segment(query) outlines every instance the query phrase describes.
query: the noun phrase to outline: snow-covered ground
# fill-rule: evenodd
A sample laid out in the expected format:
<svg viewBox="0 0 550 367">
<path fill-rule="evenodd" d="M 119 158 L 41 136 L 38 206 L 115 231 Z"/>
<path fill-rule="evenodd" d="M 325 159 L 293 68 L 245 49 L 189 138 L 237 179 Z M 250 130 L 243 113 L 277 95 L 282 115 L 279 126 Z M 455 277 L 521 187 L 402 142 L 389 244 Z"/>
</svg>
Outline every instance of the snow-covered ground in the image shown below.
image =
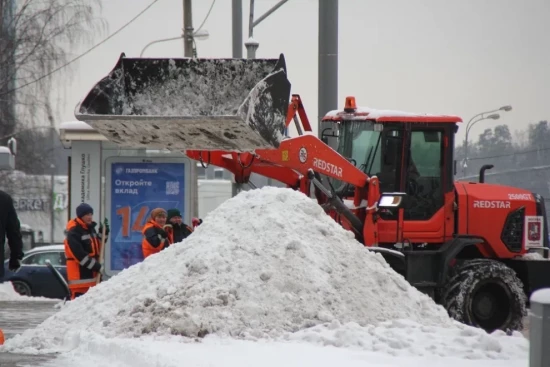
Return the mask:
<svg viewBox="0 0 550 367">
<path fill-rule="evenodd" d="M 438 356 L 432 352 L 421 358 L 414 353 L 396 356 L 383 352 L 368 352 L 363 350 L 328 346 L 323 347 L 305 342 L 295 342 L 289 343 L 263 340 L 259 341 L 235 340 L 210 337 L 196 343 L 187 343 L 177 340 L 153 341 L 146 338 L 125 340 L 121 339 L 107 339 L 96 334 L 88 335 L 84 334 L 78 348 L 42 365 L 50 367 L 95 367 L 100 366 L 123 367 L 148 367 L 215 366 L 238 367 L 247 366 L 300 367 L 313 366 L 318 367 L 344 365 L 349 366 L 406 367 L 524 367 L 528 365 L 527 360 L 521 357 L 507 360 L 486 358 L 475 360 L 468 357 Z M 451 350 L 459 341 L 455 341 L 447 346 Z M 444 355 L 444 349 L 439 352 Z"/>
<path fill-rule="evenodd" d="M 59 302 L 61 300 L 42 297 L 33 297 L 23 296 L 19 294 L 15 291 L 11 282 L 4 282 L 0 284 L 0 301 L 23 301 L 27 302 L 31 301 L 46 302 Z"/>
<path fill-rule="evenodd" d="M 356 242 L 352 235 L 328 217 L 316 203 L 302 194 L 288 189 L 266 187 L 261 189 L 244 192 L 224 203 L 204 218 L 204 223 L 185 241 L 151 257 L 93 288 L 84 296 L 68 303 L 37 327 L 7 340 L 1 351 L 24 353 L 62 353 L 48 365 L 61 367 L 68 366 L 227 366 L 259 365 L 266 366 L 322 366 L 335 364 L 381 366 L 445 366 L 449 367 L 490 366 L 523 367 L 528 364 L 529 342 L 520 332 L 509 336 L 502 332 L 488 333 L 451 320 L 443 308 L 418 291 L 390 268 L 380 255 L 370 252 Z"/>
</svg>

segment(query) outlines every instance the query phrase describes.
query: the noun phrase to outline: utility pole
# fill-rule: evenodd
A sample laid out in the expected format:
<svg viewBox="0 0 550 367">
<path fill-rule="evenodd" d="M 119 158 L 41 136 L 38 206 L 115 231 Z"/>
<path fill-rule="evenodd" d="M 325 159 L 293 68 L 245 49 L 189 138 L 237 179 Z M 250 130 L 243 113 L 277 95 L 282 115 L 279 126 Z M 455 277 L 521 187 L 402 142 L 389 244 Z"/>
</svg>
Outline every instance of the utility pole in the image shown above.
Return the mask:
<svg viewBox="0 0 550 367">
<path fill-rule="evenodd" d="M 338 22 L 338 0 L 323 0 L 319 2 L 318 42 L 319 53 L 318 60 L 318 114 L 317 118 L 318 124 L 318 134 L 320 138 L 322 131 L 325 127 L 321 122 L 322 117 L 330 110 L 337 109 L 338 103 Z"/>
<path fill-rule="evenodd" d="M 51 185 L 50 190 L 50 244 L 55 243 L 55 238 L 54 234 L 55 230 L 55 209 L 54 205 L 55 197 L 55 169 L 56 167 L 54 163 L 56 155 L 55 154 L 55 122 L 53 116 L 53 112 L 48 98 L 46 102 L 46 109 L 47 115 L 50 125 L 50 141 L 51 145 L 50 184 Z"/>
<path fill-rule="evenodd" d="M 242 0 L 232 0 L 232 58 L 242 58 L 243 49 L 242 30 L 242 25 L 243 21 L 242 16 Z"/>
<path fill-rule="evenodd" d="M 247 51 L 247 59 L 256 59 L 256 52 L 259 47 L 259 43 L 253 38 L 253 31 L 256 26 L 274 12 L 287 2 L 289 0 L 281 0 L 276 4 L 257 19 L 255 20 L 254 10 L 255 0 L 250 0 L 249 11 L 248 39 L 245 44 Z M 273 184 L 273 180 L 270 178 L 266 178 L 266 183 L 269 187 Z"/>
<path fill-rule="evenodd" d="M 192 0 L 183 0 L 183 35 L 184 57 L 193 57 L 193 30 L 192 7 Z M 193 198 L 192 205 L 192 216 L 199 217 L 198 208 L 198 183 L 196 162 L 192 161 L 192 159 L 190 168 L 191 194 Z"/>
<path fill-rule="evenodd" d="M 242 0 L 232 0 L 232 58 L 243 58 L 243 31 Z M 242 189 L 242 185 L 232 182 L 232 197 L 236 196 Z M 228 177 L 232 176 L 231 172 L 226 171 Z"/>
<path fill-rule="evenodd" d="M 183 32 L 184 30 L 184 35 L 183 39 L 184 43 L 184 57 L 193 57 L 193 31 L 192 8 L 192 0 L 183 0 L 183 4 L 184 12 L 183 17 L 184 27 Z"/>
</svg>

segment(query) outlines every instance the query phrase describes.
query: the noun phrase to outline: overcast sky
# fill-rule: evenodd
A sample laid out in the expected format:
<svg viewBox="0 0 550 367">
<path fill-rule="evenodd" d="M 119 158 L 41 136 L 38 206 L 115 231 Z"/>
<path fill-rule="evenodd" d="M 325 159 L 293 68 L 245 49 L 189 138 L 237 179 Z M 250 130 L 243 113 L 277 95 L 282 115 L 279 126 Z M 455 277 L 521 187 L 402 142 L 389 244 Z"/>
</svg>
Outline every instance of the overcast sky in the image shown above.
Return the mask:
<svg viewBox="0 0 550 367">
<path fill-rule="evenodd" d="M 550 17 L 550 0 L 339 0 L 339 65 L 338 108 L 343 107 L 345 96 L 354 95 L 359 106 L 416 112 L 460 115 L 466 123 L 475 114 L 509 104 L 513 106 L 512 112 L 503 112 L 499 121 L 481 121 L 471 131 L 475 137 L 486 128 L 497 123 L 507 123 L 513 131 L 530 123 L 550 118 L 550 54 L 548 24 Z M 260 44 L 256 57 L 276 57 L 281 53 L 285 54 L 292 91 L 301 95 L 309 116 L 314 122 L 317 118 L 318 5 L 318 0 L 290 0 L 254 29 L 254 37 Z M 74 68 L 76 76 L 66 81 L 66 103 L 61 108 L 63 121 L 74 120 L 74 108 L 94 84 L 111 70 L 122 52 L 131 57 L 138 56 L 145 45 L 154 40 L 180 36 L 183 23 L 182 0 L 160 0 L 137 20 L 112 39 L 78 61 Z M 231 0 L 217 0 L 204 27 L 210 34 L 209 40 L 197 42 L 199 57 L 231 57 Z M 152 0 L 104 0 L 102 15 L 110 26 L 105 35 L 96 37 L 96 43 L 116 30 L 149 4 Z M 151 45 L 143 55 L 149 57 L 183 57 L 183 44 L 180 40 Z M 211 0 L 193 0 L 193 18 L 195 29 L 202 22 L 211 4 Z M 279 0 L 256 0 L 256 19 Z M 248 35 L 248 0 L 243 0 L 243 41 Z M 463 140 L 464 130 L 464 126 L 458 131 L 459 139 Z M 89 47 L 74 51 L 75 55 Z"/>
</svg>

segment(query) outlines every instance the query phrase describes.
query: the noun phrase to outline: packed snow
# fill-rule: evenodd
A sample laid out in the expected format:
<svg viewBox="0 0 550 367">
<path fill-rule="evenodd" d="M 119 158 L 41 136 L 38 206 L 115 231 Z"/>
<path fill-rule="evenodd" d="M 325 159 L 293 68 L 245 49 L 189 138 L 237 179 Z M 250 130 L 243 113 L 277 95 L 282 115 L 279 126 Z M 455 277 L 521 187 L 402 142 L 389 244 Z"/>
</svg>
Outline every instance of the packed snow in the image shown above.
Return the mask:
<svg viewBox="0 0 550 367">
<path fill-rule="evenodd" d="M 404 111 L 394 110 L 376 109 L 364 106 L 365 107 L 357 106 L 355 110 L 355 113 L 359 114 L 358 118 L 363 119 L 367 118 L 376 120 L 385 117 L 432 117 L 441 116 L 453 118 L 459 119 L 455 116 L 443 115 L 438 115 L 426 113 L 417 113 Z M 325 117 L 337 117 L 341 115 L 346 115 L 347 119 L 349 114 L 342 110 L 332 110 L 326 113 Z"/>
<path fill-rule="evenodd" d="M 537 261 L 550 261 L 550 259 L 549 258 L 545 258 L 543 255 L 538 252 L 529 252 L 520 257 L 524 260 Z"/>
<path fill-rule="evenodd" d="M 23 296 L 16 292 L 13 286 L 12 282 L 6 282 L 0 283 L 0 302 L 5 301 L 36 301 L 45 302 L 43 301 L 59 302 L 59 299 L 54 299 L 42 297 L 35 297 Z"/>
<path fill-rule="evenodd" d="M 7 341 L 3 349 L 20 353 L 44 353 L 73 350 L 80 356 L 90 350 L 114 350 L 126 340 L 130 347 L 156 361 L 158 356 L 154 350 L 142 350 L 137 346 L 178 342 L 183 350 L 197 343 L 254 343 L 260 348 L 267 343 L 310 345 L 321 348 L 336 347 L 363 353 L 376 353 L 396 357 L 443 357 L 526 362 L 529 342 L 518 332 L 509 337 L 502 332 L 489 333 L 460 324 L 449 318 L 446 311 L 392 270 L 380 255 L 369 251 L 354 239 L 353 235 L 327 216 L 317 203 L 304 195 L 289 189 L 266 187 L 261 189 L 243 192 L 225 202 L 205 217 L 202 225 L 187 239 L 123 271 L 109 280 L 93 288 L 84 296 L 68 303 L 57 313 L 37 327 Z M 166 366 L 177 365 L 164 362 Z"/>
<path fill-rule="evenodd" d="M 179 367 L 183 366 L 190 367 L 234 367 L 251 366 L 274 367 L 331 367 L 337 365 L 343 365 L 353 367 L 420 367 L 524 367 L 528 365 L 526 359 L 474 359 L 452 356 L 457 344 L 461 340 L 449 340 L 449 344 L 437 351 L 431 350 L 424 356 L 420 356 L 416 353 L 408 355 L 396 356 L 381 352 L 371 352 L 358 349 L 341 348 L 329 346 L 320 346 L 305 342 L 257 341 L 235 340 L 212 337 L 202 339 L 200 343 L 182 343 L 175 338 L 167 338 L 163 340 L 156 340 L 147 338 L 135 339 L 106 338 L 93 334 L 84 333 L 80 335 L 78 348 L 61 356 L 39 367 L 95 367 L 99 366 L 120 367 Z M 441 357 L 436 354 L 443 354 L 448 350 L 450 356 Z M 428 340 L 419 340 L 420 344 L 429 344 Z"/>
<path fill-rule="evenodd" d="M 529 301 L 541 304 L 550 304 L 550 289 L 540 289 L 532 293 Z"/>
</svg>

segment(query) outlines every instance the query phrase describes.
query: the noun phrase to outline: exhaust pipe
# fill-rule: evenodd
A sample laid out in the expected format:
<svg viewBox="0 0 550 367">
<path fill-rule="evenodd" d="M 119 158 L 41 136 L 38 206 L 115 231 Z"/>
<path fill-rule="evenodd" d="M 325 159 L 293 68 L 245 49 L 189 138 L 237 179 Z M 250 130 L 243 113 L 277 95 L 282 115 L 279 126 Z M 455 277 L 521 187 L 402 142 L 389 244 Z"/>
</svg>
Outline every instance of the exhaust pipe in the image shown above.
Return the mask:
<svg viewBox="0 0 550 367">
<path fill-rule="evenodd" d="M 485 172 L 487 169 L 491 169 L 495 167 L 493 166 L 495 165 L 489 164 L 482 166 L 479 172 L 479 183 L 484 183 L 485 179 Z"/>
</svg>

